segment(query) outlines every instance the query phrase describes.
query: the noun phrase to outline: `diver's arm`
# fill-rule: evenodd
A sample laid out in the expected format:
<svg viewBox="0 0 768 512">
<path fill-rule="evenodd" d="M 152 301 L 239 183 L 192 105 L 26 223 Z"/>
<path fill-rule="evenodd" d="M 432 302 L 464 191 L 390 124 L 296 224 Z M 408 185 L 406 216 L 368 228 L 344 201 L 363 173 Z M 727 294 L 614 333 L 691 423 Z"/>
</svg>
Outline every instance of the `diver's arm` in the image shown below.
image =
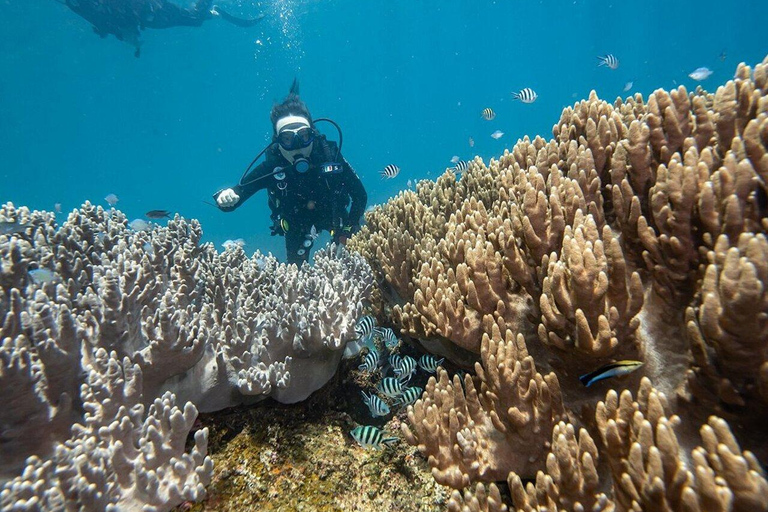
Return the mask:
<svg viewBox="0 0 768 512">
<path fill-rule="evenodd" d="M 246 28 L 251 27 L 255 25 L 265 17 L 264 13 L 254 18 L 249 19 L 239 18 L 232 15 L 218 6 L 214 6 L 212 10 L 215 14 L 219 16 L 226 21 L 236 26 Z"/>
<path fill-rule="evenodd" d="M 367 193 L 359 177 L 349 163 L 342 157 L 344 168 L 344 178 L 345 188 L 351 199 L 351 204 L 349 214 L 349 221 L 354 229 L 358 229 L 367 204 Z"/>
<path fill-rule="evenodd" d="M 268 175 L 271 174 L 274 168 L 274 163 L 267 160 L 258 165 L 241 180 L 241 183 L 230 188 L 239 196 L 238 201 L 232 205 L 226 206 L 219 205 L 217 200 L 217 206 L 223 211 L 228 212 L 233 211 L 245 202 L 250 197 L 260 190 L 266 188 L 269 182 Z M 220 193 L 227 189 L 218 190 L 214 195 L 214 199 L 217 199 Z"/>
</svg>

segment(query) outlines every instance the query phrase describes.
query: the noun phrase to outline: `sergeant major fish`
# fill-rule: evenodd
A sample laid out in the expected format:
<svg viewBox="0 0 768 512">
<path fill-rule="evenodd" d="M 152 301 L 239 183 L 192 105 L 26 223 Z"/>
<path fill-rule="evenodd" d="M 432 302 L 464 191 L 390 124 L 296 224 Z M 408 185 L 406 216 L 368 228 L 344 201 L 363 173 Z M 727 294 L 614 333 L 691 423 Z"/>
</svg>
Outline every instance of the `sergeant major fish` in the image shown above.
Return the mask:
<svg viewBox="0 0 768 512">
<path fill-rule="evenodd" d="M 385 395 L 391 398 L 395 398 L 401 394 L 403 390 L 403 385 L 401 381 L 396 378 L 391 377 L 387 377 L 382 379 L 378 385 L 378 390 Z"/>
<path fill-rule="evenodd" d="M 379 360 L 379 355 L 377 351 L 372 349 L 368 352 L 364 358 L 363 363 L 357 368 L 362 371 L 371 372 L 377 368 Z"/>
<path fill-rule="evenodd" d="M 592 372 L 583 375 L 579 377 L 580 382 L 587 387 L 601 380 L 626 375 L 633 372 L 638 369 L 643 365 L 643 362 L 631 360 L 622 360 L 605 365 Z"/>
<path fill-rule="evenodd" d="M 403 392 L 400 397 L 395 400 L 395 406 L 401 406 L 410 405 L 414 403 L 419 399 L 423 392 L 423 389 L 419 387 L 407 387 Z"/>
<path fill-rule="evenodd" d="M 382 179 L 392 179 L 396 177 L 400 172 L 400 168 L 396 165 L 390 164 L 386 166 L 380 172 L 380 176 L 381 174 Z"/>
<path fill-rule="evenodd" d="M 365 448 L 372 448 L 379 449 L 386 445 L 390 445 L 396 442 L 398 438 L 392 437 L 385 437 L 381 430 L 373 426 L 358 426 L 349 433 L 356 442 Z"/>
<path fill-rule="evenodd" d="M 426 371 L 430 373 L 435 373 L 438 367 L 444 362 L 444 358 L 437 360 L 434 356 L 429 354 L 426 354 L 421 356 L 418 362 L 419 366 Z"/>
<path fill-rule="evenodd" d="M 492 121 L 496 116 L 495 112 L 490 108 L 486 108 L 482 110 L 481 114 L 482 118 L 488 121 Z"/>
<path fill-rule="evenodd" d="M 608 54 L 604 56 L 598 56 L 599 63 L 598 66 L 605 66 L 615 71 L 619 66 L 619 60 L 612 54 Z"/>
<path fill-rule="evenodd" d="M 388 405 L 380 398 L 374 394 L 369 395 L 364 392 L 366 391 L 361 391 L 365 405 L 368 407 L 370 412 L 373 417 L 384 416 L 388 415 L 390 413 L 390 409 Z"/>
<path fill-rule="evenodd" d="M 379 330 L 383 338 L 386 348 L 391 351 L 399 345 L 399 341 L 391 328 L 383 328 Z"/>
<path fill-rule="evenodd" d="M 525 88 L 518 92 L 513 92 L 512 95 L 513 100 L 518 100 L 524 103 L 529 104 L 535 102 L 538 97 L 537 93 L 533 89 L 529 88 Z"/>
<path fill-rule="evenodd" d="M 416 368 L 416 360 L 409 356 L 404 356 L 397 366 L 393 371 L 400 381 L 408 380 L 415 370 Z"/>
</svg>

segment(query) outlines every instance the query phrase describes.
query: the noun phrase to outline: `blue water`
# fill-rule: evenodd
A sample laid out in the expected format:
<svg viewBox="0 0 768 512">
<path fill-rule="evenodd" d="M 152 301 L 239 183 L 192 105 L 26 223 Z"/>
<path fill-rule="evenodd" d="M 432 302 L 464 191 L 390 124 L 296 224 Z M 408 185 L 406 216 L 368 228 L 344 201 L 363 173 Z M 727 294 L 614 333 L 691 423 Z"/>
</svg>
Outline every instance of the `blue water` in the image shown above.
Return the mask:
<svg viewBox="0 0 768 512">
<path fill-rule="evenodd" d="M 716 2 L 482 1 L 439 2 L 432 0 L 363 1 L 359 0 L 239 2 L 221 0 L 218 4 L 242 16 L 266 13 L 266 20 L 251 29 L 236 28 L 220 20 L 209 20 L 202 27 L 144 31 L 142 57 L 134 58 L 132 48 L 112 37 L 100 40 L 88 23 L 54 0 L 0 0 L 0 201 L 50 210 L 60 202 L 66 212 L 87 200 L 106 206 L 103 197 L 111 192 L 121 197 L 118 206 L 132 219 L 151 209 L 167 209 L 201 221 L 206 239 L 218 245 L 226 239 L 245 238 L 248 252 L 258 248 L 284 258 L 283 239 L 270 237 L 266 192 L 260 192 L 234 213 L 222 213 L 205 203 L 217 189 L 236 183 L 244 167 L 268 141 L 270 107 L 285 96 L 295 75 L 300 80 L 302 95 L 315 117 L 330 116 L 344 129 L 344 153 L 368 189 L 370 204 L 383 202 L 406 186 L 407 179 L 435 178 L 446 169 L 453 154 L 467 160 L 477 154 L 488 161 L 526 134 L 549 137 L 563 107 L 587 96 L 592 88 L 609 101 L 621 95 L 625 82 L 634 81 L 633 91 L 646 95 L 658 87 L 696 86 L 686 74 L 703 65 L 715 73 L 700 85 L 712 90 L 731 77 L 738 62 L 756 63 L 768 53 L 768 9 L 763 1 Z M 511 100 L 510 92 L 531 86 L 540 98 L 529 106 Z M 621 60 L 617 71 L 597 66 L 596 55 L 612 53 Z M 382 182 L 377 172 L 391 162 L 403 168 L 398 178 Z M 497 111 L 496 120 L 484 122 L 479 113 L 487 106 Z M 506 133 L 499 141 L 489 137 L 497 129 Z"/>
</svg>

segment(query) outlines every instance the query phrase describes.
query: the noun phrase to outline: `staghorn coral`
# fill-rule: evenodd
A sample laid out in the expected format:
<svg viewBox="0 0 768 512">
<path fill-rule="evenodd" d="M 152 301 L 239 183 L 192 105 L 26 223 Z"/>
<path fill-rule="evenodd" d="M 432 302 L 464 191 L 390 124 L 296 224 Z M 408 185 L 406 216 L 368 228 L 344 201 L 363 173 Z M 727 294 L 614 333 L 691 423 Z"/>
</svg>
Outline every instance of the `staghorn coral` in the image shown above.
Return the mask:
<svg viewBox="0 0 768 512">
<path fill-rule="evenodd" d="M 543 376 L 536 371 L 532 357 L 528 353 L 523 337 L 506 330 L 503 338 L 498 324 L 491 328 L 492 336 L 483 335 L 481 362 L 476 364 L 477 381 L 465 375 L 463 388 L 457 375 L 451 383 L 445 370 L 440 369 L 437 378 L 431 377 L 423 398 L 407 408 L 410 426 L 403 424 L 403 432 L 408 443 L 418 446 L 420 452 L 427 457 L 434 477 L 439 483 L 458 489 L 468 486 L 473 481 L 491 481 L 503 478 L 512 470 L 524 474 L 533 474 L 544 462 L 543 450 L 552 428 L 564 415 L 558 380 L 553 374 Z"/>
<path fill-rule="evenodd" d="M 0 208 L 0 219 L 22 224 L 21 232 L 0 236 L 0 316 L 0 394 L 8 400 L 0 415 L 0 449 L 3 477 L 21 476 L 4 484 L 4 499 L 34 505 L 41 500 L 56 508 L 62 499 L 86 503 L 91 509 L 142 504 L 161 511 L 184 500 L 200 499 L 210 475 L 210 462 L 205 462 L 205 433 L 198 433 L 192 454 L 184 455 L 184 443 L 199 408 L 212 410 L 272 396 L 286 403 L 304 399 L 332 377 L 371 283 L 370 269 L 362 259 L 334 246 L 317 254 L 315 267 L 279 265 L 272 256 L 247 259 L 241 249 L 218 254 L 210 244 L 202 245 L 200 225 L 177 217 L 144 233 L 128 229 L 124 215 L 85 204 L 58 227 L 54 215 L 6 205 Z M 39 431 L 33 442 L 21 434 L 29 427 Z M 31 271 L 45 269 L 40 280 Z M 161 446 L 161 438 L 168 438 L 169 447 Z M 174 404 L 185 403 L 182 414 Z M 111 489 L 99 495 L 94 489 Z"/>
</svg>

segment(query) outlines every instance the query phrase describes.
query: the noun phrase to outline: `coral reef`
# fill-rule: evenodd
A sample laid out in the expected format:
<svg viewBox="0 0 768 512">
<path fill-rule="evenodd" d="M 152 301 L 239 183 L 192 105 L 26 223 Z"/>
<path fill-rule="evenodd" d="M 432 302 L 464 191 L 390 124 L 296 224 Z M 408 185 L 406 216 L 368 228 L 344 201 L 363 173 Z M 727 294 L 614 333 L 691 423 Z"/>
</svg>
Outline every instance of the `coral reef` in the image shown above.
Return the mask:
<svg viewBox="0 0 768 512">
<path fill-rule="evenodd" d="M 701 89 L 657 90 L 645 100 L 640 94 L 609 104 L 593 94 L 563 112 L 550 140 L 525 138 L 488 165 L 476 157 L 462 176 L 447 172 L 433 183 L 422 182 L 366 215 L 367 225 L 349 244 L 367 258 L 382 288 L 375 309 L 381 320 L 393 324 L 427 350 L 466 365 L 468 352 L 480 355 L 476 379 L 451 382 L 441 373 L 409 411 L 406 439 L 426 456 L 437 480 L 455 488 L 452 510 L 504 510 L 500 489 L 476 485 L 501 480 L 508 468 L 511 497 L 517 510 L 750 510 L 766 499 L 766 479 L 755 457 L 740 447 L 725 420 L 733 420 L 742 446 L 753 447 L 762 458 L 768 456 L 768 442 L 761 434 L 767 416 L 768 364 L 766 237 L 768 146 L 768 58 L 753 68 L 740 64 L 733 79 L 711 94 Z M 582 388 L 574 377 L 621 358 L 645 363 L 637 375 Z M 633 387 L 643 374 L 652 377 L 658 392 L 644 379 L 634 402 L 629 391 L 610 393 L 595 414 L 596 402 L 609 386 Z M 535 400 L 544 379 L 540 371 L 562 391 L 561 404 Z M 516 423 L 536 425 L 522 447 L 511 434 Z M 488 357 L 504 345 L 505 360 Z M 680 452 L 690 454 L 692 464 L 679 459 Z M 524 487 L 521 481 L 535 477 L 537 482 Z M 702 422 L 700 442 L 693 433 Z M 491 378 L 495 374 L 528 379 Z"/>
<path fill-rule="evenodd" d="M 303 400 L 333 376 L 373 279 L 363 259 L 335 246 L 317 252 L 315 266 L 289 266 L 257 253 L 249 260 L 239 247 L 218 254 L 210 244 L 201 244 L 200 224 L 177 217 L 145 231 L 131 230 L 122 213 L 85 204 L 58 226 L 54 214 L 6 205 L 0 208 L 0 220 L 14 228 L 0 236 L 0 318 L 0 394 L 6 406 L 0 411 L 0 453 L 3 459 L 2 476 L 10 479 L 2 489 L 3 506 L 35 508 L 38 504 L 87 503 L 90 509 L 142 507 L 161 511 L 182 501 L 202 498 L 212 470 L 210 459 L 206 458 L 206 431 L 198 431 L 192 453 L 185 454 L 184 443 L 199 410 L 210 411 L 270 397 L 288 403 Z M 37 435 L 24 435 L 31 428 Z"/>
<path fill-rule="evenodd" d="M 543 376 L 536 371 L 533 359 L 528 353 L 522 335 L 515 336 L 508 329 L 502 338 L 499 326 L 493 326 L 492 336 L 484 335 L 482 343 L 482 364 L 476 364 L 478 386 L 470 376 L 465 376 L 463 387 L 457 375 L 450 382 L 446 371 L 440 367 L 437 378 L 430 377 L 424 397 L 408 410 L 409 426 L 403 423 L 403 432 L 408 443 L 418 446 L 420 452 L 427 456 L 437 482 L 456 488 L 464 488 L 474 481 L 492 481 L 502 479 L 511 471 L 526 473 L 534 472 L 543 465 L 543 458 L 539 458 L 542 443 L 546 443 L 551 427 L 565 416 L 558 381 L 554 374 Z"/>
</svg>

